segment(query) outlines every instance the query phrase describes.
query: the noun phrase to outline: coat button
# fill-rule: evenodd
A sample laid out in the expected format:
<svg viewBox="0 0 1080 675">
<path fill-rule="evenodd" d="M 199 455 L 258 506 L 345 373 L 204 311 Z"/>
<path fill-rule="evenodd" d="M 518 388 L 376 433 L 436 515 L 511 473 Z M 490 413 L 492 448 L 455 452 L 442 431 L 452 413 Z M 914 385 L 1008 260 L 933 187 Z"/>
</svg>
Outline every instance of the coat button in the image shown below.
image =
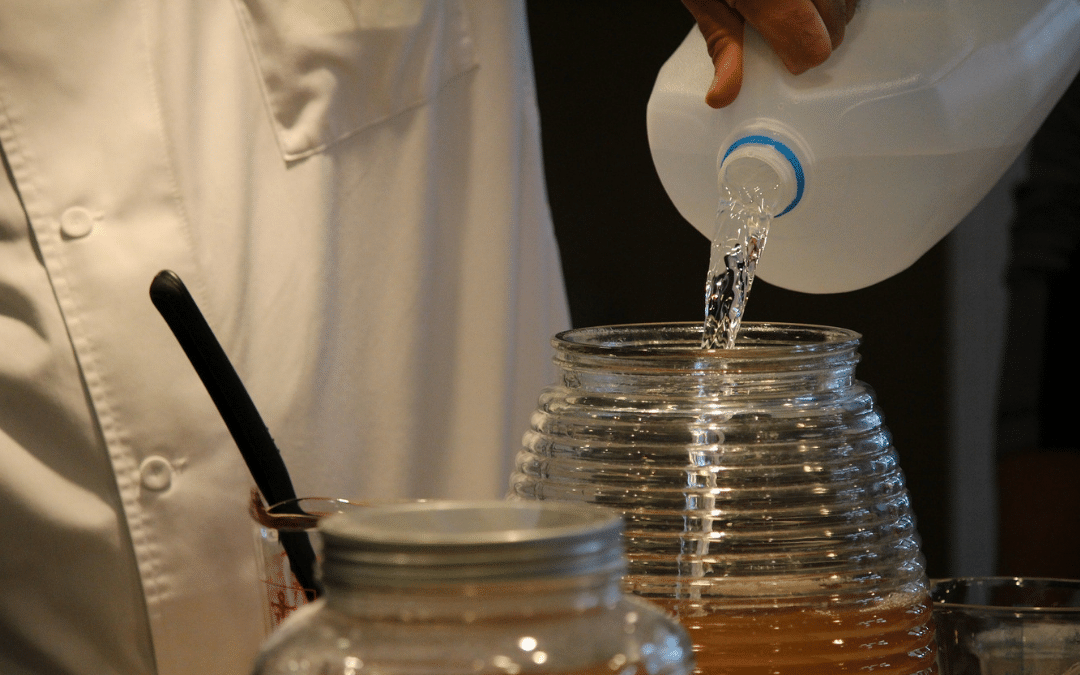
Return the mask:
<svg viewBox="0 0 1080 675">
<path fill-rule="evenodd" d="M 140 480 L 143 487 L 148 490 L 158 492 L 166 490 L 171 486 L 173 471 L 173 467 L 165 458 L 158 456 L 149 456 L 140 463 Z"/>
<path fill-rule="evenodd" d="M 60 226 L 62 234 L 67 238 L 74 239 L 85 237 L 91 233 L 95 224 L 95 218 L 93 214 L 89 209 L 82 207 L 72 207 L 65 210 L 62 214 L 60 220 Z"/>
</svg>

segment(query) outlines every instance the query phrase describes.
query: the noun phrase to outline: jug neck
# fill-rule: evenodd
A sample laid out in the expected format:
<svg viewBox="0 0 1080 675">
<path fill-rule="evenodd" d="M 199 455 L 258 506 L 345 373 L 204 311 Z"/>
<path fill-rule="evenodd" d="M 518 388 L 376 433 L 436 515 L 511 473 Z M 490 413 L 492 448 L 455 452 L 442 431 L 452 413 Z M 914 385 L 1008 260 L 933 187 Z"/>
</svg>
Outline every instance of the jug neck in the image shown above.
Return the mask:
<svg viewBox="0 0 1080 675">
<path fill-rule="evenodd" d="M 774 217 L 780 217 L 797 207 L 805 193 L 806 179 L 803 165 L 791 146 L 773 135 L 759 134 L 748 134 L 739 138 L 724 150 L 718 160 L 718 182 L 722 198 L 756 208 Z"/>
</svg>

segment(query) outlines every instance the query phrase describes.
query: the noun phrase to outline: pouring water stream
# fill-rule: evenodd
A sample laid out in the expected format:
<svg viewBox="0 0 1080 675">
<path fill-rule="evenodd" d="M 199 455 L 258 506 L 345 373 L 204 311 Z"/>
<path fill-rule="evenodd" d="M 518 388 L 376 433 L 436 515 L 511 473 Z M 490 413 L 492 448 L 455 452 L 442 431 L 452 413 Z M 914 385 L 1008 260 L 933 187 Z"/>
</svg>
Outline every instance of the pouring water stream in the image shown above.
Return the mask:
<svg viewBox="0 0 1080 675">
<path fill-rule="evenodd" d="M 780 184 L 776 174 L 765 165 L 753 160 L 743 160 L 724 166 L 720 203 L 717 209 L 716 226 L 711 245 L 710 266 L 706 282 L 705 315 L 702 343 L 702 349 L 733 349 L 754 278 L 757 264 L 765 245 Z"/>
</svg>

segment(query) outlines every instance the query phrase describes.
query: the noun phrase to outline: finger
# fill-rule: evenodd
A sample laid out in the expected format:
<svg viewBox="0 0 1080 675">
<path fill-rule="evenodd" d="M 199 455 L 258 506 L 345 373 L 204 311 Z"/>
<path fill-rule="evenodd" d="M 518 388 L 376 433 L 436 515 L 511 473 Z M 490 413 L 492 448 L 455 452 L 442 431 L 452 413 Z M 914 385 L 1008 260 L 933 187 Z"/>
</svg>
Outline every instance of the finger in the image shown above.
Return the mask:
<svg viewBox="0 0 1080 675">
<path fill-rule="evenodd" d="M 850 1 L 853 5 L 854 0 L 812 0 L 829 34 L 832 49 L 836 49 L 843 41 L 846 25 L 849 21 L 848 6 Z"/>
<path fill-rule="evenodd" d="M 791 73 L 798 74 L 824 62 L 832 53 L 833 44 L 831 35 L 816 5 L 810 0 L 744 0 L 737 7 L 746 20 L 758 30 Z"/>
<path fill-rule="evenodd" d="M 846 12 L 846 16 L 847 22 L 850 22 L 854 16 L 856 8 L 858 4 L 859 0 L 846 0 L 845 6 Z"/>
<path fill-rule="evenodd" d="M 711 107 L 720 108 L 733 102 L 741 89 L 743 65 L 743 44 L 744 23 L 742 17 L 735 11 L 719 0 L 682 0 L 684 4 L 693 16 L 706 41 L 707 48 L 714 66 L 714 78 L 706 95 L 706 101 Z"/>
</svg>

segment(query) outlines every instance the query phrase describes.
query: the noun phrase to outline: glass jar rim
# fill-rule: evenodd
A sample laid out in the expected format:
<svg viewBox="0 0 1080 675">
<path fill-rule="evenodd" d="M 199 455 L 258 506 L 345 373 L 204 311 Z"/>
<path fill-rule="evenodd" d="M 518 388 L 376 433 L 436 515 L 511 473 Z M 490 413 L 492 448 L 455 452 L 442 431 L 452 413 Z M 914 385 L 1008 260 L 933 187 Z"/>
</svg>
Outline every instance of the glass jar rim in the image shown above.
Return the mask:
<svg viewBox="0 0 1080 675">
<path fill-rule="evenodd" d="M 621 357 L 645 356 L 652 357 L 667 353 L 684 357 L 688 355 L 745 356 L 752 354 L 757 358 L 821 352 L 832 352 L 856 348 L 862 338 L 861 334 L 853 330 L 822 325 L 768 322 L 743 322 L 734 349 L 712 349 L 704 350 L 700 347 L 703 324 L 699 322 L 667 322 L 658 323 L 621 324 L 576 328 L 557 333 L 552 340 L 552 345 L 558 350 L 586 355 L 617 355 Z"/>
<path fill-rule="evenodd" d="M 994 576 L 990 577 L 961 577 L 932 579 L 930 585 L 935 611 L 975 611 L 989 615 L 1026 616 L 1045 616 L 1064 615 L 1075 617 L 1080 614 L 1080 580 L 1055 578 Z M 982 600 L 980 595 L 991 593 L 995 590 L 1018 593 L 1029 590 L 1045 602 L 1035 600 L 1005 603 L 990 599 Z M 1052 598 L 1056 591 L 1058 599 Z M 1063 600 L 1071 604 L 1060 604 Z"/>
<path fill-rule="evenodd" d="M 248 512 L 252 519 L 263 527 L 278 530 L 297 531 L 314 530 L 322 518 L 332 514 L 357 508 L 370 506 L 370 503 L 337 498 L 314 496 L 291 499 L 267 506 L 258 489 L 253 487 L 249 493 Z"/>
</svg>

